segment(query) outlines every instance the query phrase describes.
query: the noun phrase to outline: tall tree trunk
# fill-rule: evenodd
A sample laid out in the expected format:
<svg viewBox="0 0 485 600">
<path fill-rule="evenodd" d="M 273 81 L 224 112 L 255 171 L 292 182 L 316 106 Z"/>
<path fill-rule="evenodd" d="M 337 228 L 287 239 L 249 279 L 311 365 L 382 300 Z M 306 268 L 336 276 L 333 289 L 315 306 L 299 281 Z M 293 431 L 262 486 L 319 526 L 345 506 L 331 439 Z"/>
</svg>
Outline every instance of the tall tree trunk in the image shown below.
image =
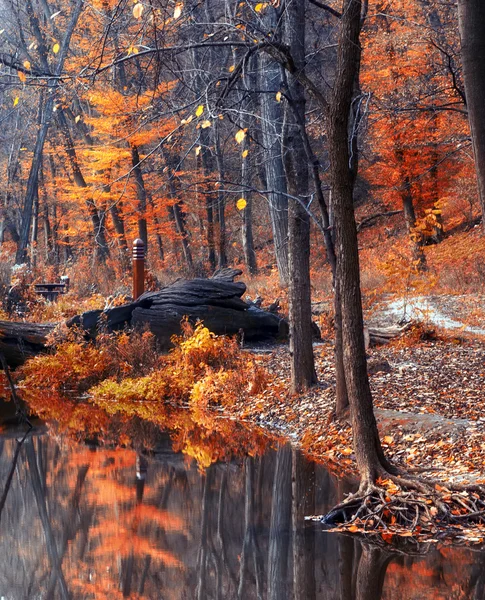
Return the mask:
<svg viewBox="0 0 485 600">
<path fill-rule="evenodd" d="M 309 182 L 308 165 L 300 123 L 304 128 L 305 112 L 305 95 L 303 87 L 292 75 L 287 74 L 289 103 L 285 104 L 285 119 L 283 143 L 285 169 L 289 193 L 296 199 L 289 199 L 288 221 L 289 245 L 289 304 L 291 379 L 292 392 L 297 393 L 306 390 L 317 381 L 313 357 L 310 275 L 310 217 L 304 205 L 308 200 Z M 291 1 L 285 5 L 285 42 L 289 47 L 295 66 L 301 73 L 304 69 L 305 53 L 305 6 Z"/>
<path fill-rule="evenodd" d="M 485 230 L 485 115 L 483 109 L 483 103 L 485 96 L 485 3 L 481 0 L 458 0 L 458 18 L 461 43 L 461 53 L 467 106 L 474 153 L 479 195 L 482 213 L 482 225 Z"/>
<path fill-rule="evenodd" d="M 360 52 L 361 0 L 344 0 L 338 43 L 337 72 L 328 113 L 328 135 L 330 166 L 330 179 L 332 190 L 332 205 L 335 225 L 336 279 L 341 293 L 342 327 L 345 379 L 349 397 L 356 462 L 361 476 L 361 485 L 364 490 L 382 472 L 385 461 L 378 434 L 367 370 L 364 336 L 358 248 L 353 202 L 353 176 L 349 166 L 348 124 L 356 70 L 360 62 Z"/>
<path fill-rule="evenodd" d="M 267 54 L 262 54 L 261 59 L 261 80 L 259 85 L 262 90 L 261 101 L 263 143 L 265 150 L 265 176 L 268 192 L 269 210 L 271 219 L 276 260 L 281 283 L 286 286 L 289 282 L 288 247 L 288 205 L 286 184 L 281 145 L 283 120 L 282 106 L 275 97 L 280 88 L 282 79 L 282 66 Z M 268 6 L 265 10 L 265 27 L 275 35 L 278 27 L 278 13 L 275 8 Z"/>
<path fill-rule="evenodd" d="M 218 230 L 218 256 L 217 265 L 219 269 L 227 266 L 226 237 L 225 212 L 225 206 L 226 200 L 224 190 L 223 192 L 225 177 L 225 169 L 223 152 L 221 147 L 220 138 L 220 128 L 217 120 L 214 124 L 214 138 L 216 161 L 218 172 L 219 182 L 219 189 L 217 197 L 217 218 L 219 227 Z"/>
</svg>

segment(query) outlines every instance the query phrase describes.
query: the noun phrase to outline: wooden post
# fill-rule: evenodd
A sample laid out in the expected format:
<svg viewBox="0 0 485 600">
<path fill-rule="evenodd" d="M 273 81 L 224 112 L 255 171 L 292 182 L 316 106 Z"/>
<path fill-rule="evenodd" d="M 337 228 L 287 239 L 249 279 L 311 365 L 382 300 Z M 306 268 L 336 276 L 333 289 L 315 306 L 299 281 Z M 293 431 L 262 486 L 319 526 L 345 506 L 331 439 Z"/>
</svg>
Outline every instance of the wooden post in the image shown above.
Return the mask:
<svg viewBox="0 0 485 600">
<path fill-rule="evenodd" d="M 145 247 L 144 242 L 138 238 L 133 241 L 133 300 L 138 299 L 144 292 L 145 264 Z"/>
</svg>

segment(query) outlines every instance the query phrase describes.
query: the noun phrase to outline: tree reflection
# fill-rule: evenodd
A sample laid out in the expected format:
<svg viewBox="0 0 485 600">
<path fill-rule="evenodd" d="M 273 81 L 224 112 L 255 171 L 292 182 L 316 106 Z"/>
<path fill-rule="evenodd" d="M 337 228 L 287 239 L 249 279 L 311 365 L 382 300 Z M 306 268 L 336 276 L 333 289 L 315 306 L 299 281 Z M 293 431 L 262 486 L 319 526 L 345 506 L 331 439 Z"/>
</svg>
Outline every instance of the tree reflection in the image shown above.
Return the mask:
<svg viewBox="0 0 485 600">
<path fill-rule="evenodd" d="M 303 517 L 333 503 L 337 492 L 324 468 L 308 462 L 299 452 L 284 444 L 278 452 L 267 452 L 255 458 L 247 456 L 225 463 L 214 463 L 202 472 L 196 461 L 172 452 L 168 446 L 159 447 L 159 454 L 151 456 L 130 450 L 90 448 L 65 441 L 59 444 L 49 437 L 32 437 L 22 445 L 2 517 L 0 584 L 4 598 L 43 598 L 80 600 L 131 599 L 270 600 L 378 600 L 447 597 L 484 600 L 483 554 L 466 549 L 428 547 L 426 554 L 409 555 L 363 542 L 354 536 L 324 532 L 320 525 L 304 524 Z M 16 440 L 5 439 L 0 457 L 0 482 L 6 482 L 17 447 Z"/>
</svg>

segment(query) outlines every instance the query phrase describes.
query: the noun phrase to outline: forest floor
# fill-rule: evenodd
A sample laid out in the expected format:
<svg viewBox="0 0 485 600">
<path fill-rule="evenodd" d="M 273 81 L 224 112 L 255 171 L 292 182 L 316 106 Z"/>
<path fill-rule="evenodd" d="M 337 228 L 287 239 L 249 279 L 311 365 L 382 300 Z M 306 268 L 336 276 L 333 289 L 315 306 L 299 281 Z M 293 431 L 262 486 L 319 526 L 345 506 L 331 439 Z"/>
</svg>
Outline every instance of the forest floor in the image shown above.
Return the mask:
<svg viewBox="0 0 485 600">
<path fill-rule="evenodd" d="M 485 375 L 485 338 L 466 328 L 459 320 L 464 308 L 482 304 L 477 297 L 430 296 L 407 301 L 407 317 L 419 317 L 425 322 L 389 345 L 370 348 L 368 354 L 370 380 L 382 442 L 386 452 L 392 460 L 408 468 L 423 470 L 423 475 L 457 483 L 485 483 L 485 412 L 483 404 Z M 350 424 L 345 420 L 336 423 L 332 418 L 335 399 L 335 382 L 333 345 L 325 341 L 314 345 L 316 365 L 320 385 L 300 396 L 289 395 L 289 352 L 286 346 L 247 349 L 263 362 L 274 378 L 260 397 L 235 407 L 238 416 L 291 438 L 316 458 L 333 465 L 338 472 L 355 470 Z M 395 324 L 402 316 L 402 302 L 391 301 L 383 304 L 378 312 L 369 317 L 369 323 Z M 432 330 L 436 322 L 447 329 Z"/>
</svg>

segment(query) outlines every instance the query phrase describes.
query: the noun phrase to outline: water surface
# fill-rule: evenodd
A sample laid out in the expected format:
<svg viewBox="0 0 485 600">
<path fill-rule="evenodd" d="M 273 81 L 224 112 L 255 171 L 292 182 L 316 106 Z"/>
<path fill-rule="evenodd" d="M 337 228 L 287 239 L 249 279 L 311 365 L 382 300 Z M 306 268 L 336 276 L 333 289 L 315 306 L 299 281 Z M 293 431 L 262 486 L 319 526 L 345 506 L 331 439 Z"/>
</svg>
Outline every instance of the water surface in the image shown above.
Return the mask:
<svg viewBox="0 0 485 600">
<path fill-rule="evenodd" d="M 485 598 L 485 554 L 465 548 L 423 547 L 413 555 L 380 549 L 351 537 L 324 532 L 320 526 L 302 520 L 305 513 L 322 513 L 336 501 L 346 484 L 335 480 L 322 466 L 313 464 L 286 445 L 256 457 L 239 456 L 230 461 L 215 463 L 203 472 L 194 459 L 173 451 L 168 436 L 160 440 L 155 454 L 146 455 L 125 449 L 110 450 L 93 448 L 43 434 L 30 437 L 21 447 L 0 521 L 1 534 L 0 597 L 6 600 L 35 599 L 197 599 L 348 600 Z M 0 442 L 0 483 L 2 491 L 15 457 L 17 441 L 4 436 Z"/>
</svg>

